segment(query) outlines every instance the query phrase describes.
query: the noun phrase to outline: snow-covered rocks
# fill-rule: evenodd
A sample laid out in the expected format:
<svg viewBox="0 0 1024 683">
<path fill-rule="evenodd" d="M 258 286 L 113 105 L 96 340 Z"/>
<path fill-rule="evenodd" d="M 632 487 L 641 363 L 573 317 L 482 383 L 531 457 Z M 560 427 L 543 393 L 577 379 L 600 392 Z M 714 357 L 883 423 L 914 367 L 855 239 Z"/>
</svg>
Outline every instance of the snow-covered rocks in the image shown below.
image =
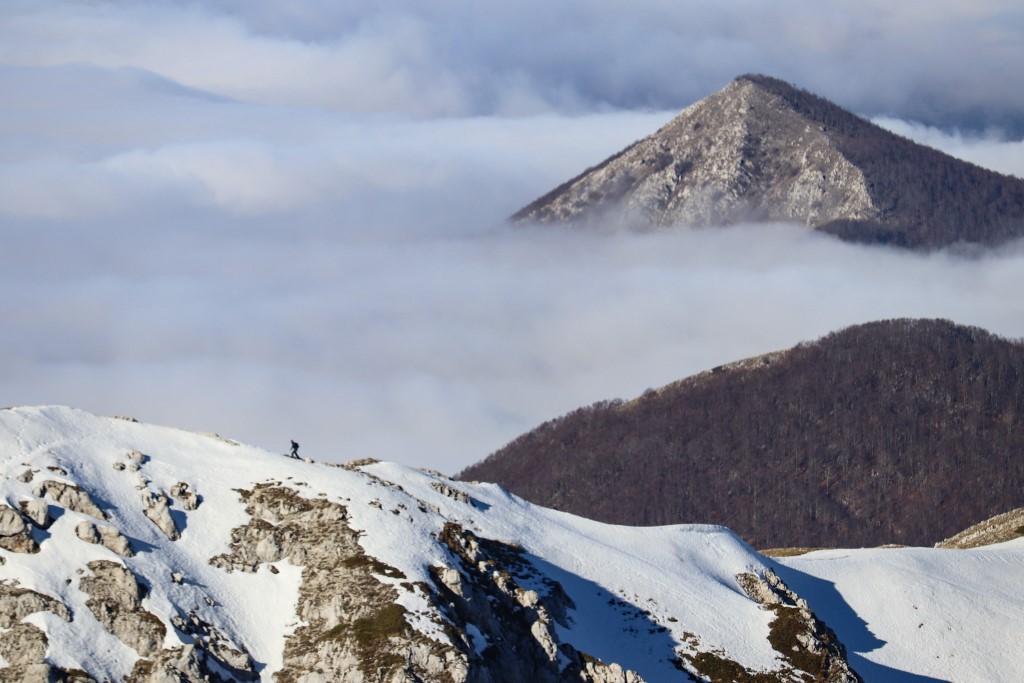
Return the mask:
<svg viewBox="0 0 1024 683">
<path fill-rule="evenodd" d="M 749 596 L 775 614 L 770 629 L 769 640 L 782 658 L 794 667 L 794 676 L 799 671 L 807 672 L 823 683 L 859 683 L 860 677 L 852 671 L 847 661 L 845 648 L 835 635 L 810 609 L 807 602 L 788 587 L 772 569 L 764 569 L 761 573 L 745 572 L 737 575 L 737 581 Z"/>
<path fill-rule="evenodd" d="M 179 540 L 180 533 L 171 515 L 169 499 L 166 494 L 144 490 L 141 496 L 144 513 L 149 520 L 171 541 Z"/>
<path fill-rule="evenodd" d="M 633 671 L 625 670 L 619 665 L 615 663 L 607 665 L 597 661 L 590 660 L 586 662 L 585 666 L 581 674 L 581 678 L 596 683 L 645 683 L 644 680 Z"/>
<path fill-rule="evenodd" d="M 920 575 L 889 573 L 896 605 L 905 592 L 916 602 L 880 616 L 865 606 L 866 627 L 826 587 L 844 580 L 832 575 L 823 585 L 810 572 L 835 568 L 839 559 L 815 566 L 813 558 L 782 565 L 760 556 L 725 528 L 698 525 L 637 529 L 604 525 L 531 505 L 493 485 L 452 482 L 442 475 L 375 461 L 336 467 L 290 459 L 208 436 L 106 418 L 62 408 L 0 409 L 0 491 L 9 505 L 7 526 L 39 541 L 41 553 L 0 553 L 0 654 L 17 651 L 0 670 L 0 680 L 122 680 L 143 683 L 214 680 L 312 681 L 403 680 L 410 676 L 425 683 L 517 680 L 633 683 L 682 680 L 712 661 L 766 680 L 792 680 L 814 675 L 792 657 L 821 658 L 831 650 L 809 614 L 823 618 L 840 642 L 851 634 L 853 669 L 880 651 L 893 671 L 937 673 L 926 660 L 949 646 L 933 640 L 930 649 L 894 649 L 893 621 L 914 619 L 913 633 L 937 610 L 915 594 Z M 1012 643 L 1024 637 L 1024 601 L 1017 593 L 1024 548 L 1009 544 L 999 551 L 962 551 L 984 587 L 966 571 L 943 583 L 947 565 L 917 558 L 919 566 L 934 567 L 947 604 L 996 593 L 1003 608 L 971 620 L 957 658 L 984 652 L 985 679 L 957 670 L 956 681 L 1000 681 L 992 672 L 1013 670 Z M 912 555 L 908 548 L 872 557 L 868 577 Z M 794 628 L 783 654 L 773 642 L 778 622 Z M 174 524 L 176 541 L 145 511 Z M 45 506 L 48 529 L 36 526 Z M 869 626 L 877 640 L 862 635 Z"/>
<path fill-rule="evenodd" d="M 30 532 L 30 527 L 16 510 L 0 503 L 0 548 L 19 553 L 31 553 L 38 552 L 38 546 Z"/>
<path fill-rule="evenodd" d="M 459 502 L 469 505 L 473 504 L 472 498 L 466 493 L 460 489 L 454 487 L 444 481 L 439 480 L 431 483 L 431 488 L 448 497 Z"/>
<path fill-rule="evenodd" d="M 197 510 L 202 499 L 195 491 L 191 491 L 188 484 L 184 482 L 178 482 L 170 488 L 169 495 L 180 502 L 183 509 L 187 511 L 192 511 Z"/>
<path fill-rule="evenodd" d="M 134 554 L 129 542 L 116 527 L 108 525 L 97 525 L 87 520 L 81 520 L 76 527 L 76 534 L 80 540 L 93 544 L 100 544 L 122 557 L 130 557 Z"/>
<path fill-rule="evenodd" d="M 88 543 L 98 544 L 100 540 L 98 532 L 94 524 L 87 520 L 81 520 L 76 527 L 76 534 L 80 540 L 82 540 Z"/>
<path fill-rule="evenodd" d="M 34 591 L 17 587 L 7 583 L 0 583 L 0 654 L 9 666 L 0 670 L 0 680 L 50 683 L 50 666 L 43 661 L 49 644 L 46 635 L 37 625 L 22 621 L 33 614 L 48 613 L 70 623 L 71 617 L 66 605 L 58 600 Z"/>
<path fill-rule="evenodd" d="M 143 658 L 161 651 L 167 628 L 160 619 L 143 608 L 142 603 L 145 591 L 132 572 L 119 563 L 103 560 L 88 563 L 91 574 L 83 577 L 79 584 L 80 589 L 89 596 L 86 604 L 96 618 L 108 631 L 137 652 Z"/>
<path fill-rule="evenodd" d="M 33 624 L 19 622 L 13 625 L 0 639 L 0 654 L 13 670 L 7 674 L 18 672 L 20 676 L 33 675 L 39 676 L 40 671 L 29 671 L 35 667 L 45 667 L 44 660 L 48 643 L 45 633 Z"/>
<path fill-rule="evenodd" d="M 542 597 L 537 591 L 520 585 L 519 581 L 526 578 L 531 584 L 542 575 L 523 554 L 522 548 L 480 537 L 457 524 L 448 522 L 438 537 L 453 553 L 458 562 L 453 568 L 433 568 L 434 584 L 439 591 L 444 615 L 463 633 L 470 664 L 479 667 L 486 661 L 484 653 L 490 649 L 493 668 L 513 680 L 558 681 L 579 670 L 584 659 L 571 645 L 561 643 L 556 630 L 556 618 L 567 627 L 566 611 L 572 603 L 561 586 L 553 580 L 541 585 L 546 589 Z"/>
<path fill-rule="evenodd" d="M 9 629 L 29 615 L 41 612 L 49 612 L 66 621 L 71 621 L 70 614 L 65 604 L 56 599 L 31 590 L 17 587 L 7 583 L 0 583 L 0 629 Z"/>
<path fill-rule="evenodd" d="M 289 680 L 318 681 L 343 680 L 343 672 L 389 670 L 402 661 L 404 670 L 421 680 L 434 680 L 429 671 L 444 672 L 444 645 L 414 632 L 405 620 L 405 609 L 393 601 L 403 592 L 382 583 L 378 576 L 404 580 L 402 572 L 367 556 L 358 543 L 358 534 L 349 527 L 347 510 L 337 503 L 303 498 L 293 490 L 274 482 L 239 491 L 251 520 L 232 531 L 231 552 L 211 559 L 211 564 L 229 571 L 258 572 L 262 566 L 284 560 L 305 566 L 296 611 L 302 623 L 284 645 L 284 668 L 278 673 Z"/>
<path fill-rule="evenodd" d="M 39 498 L 33 498 L 26 501 L 21 501 L 20 506 L 22 514 L 37 527 L 44 529 L 48 528 L 52 520 L 49 514 L 49 507 L 45 499 Z"/>
<path fill-rule="evenodd" d="M 186 644 L 179 648 L 159 651 L 151 660 L 140 660 L 141 664 L 132 671 L 132 681 L 139 683 L 176 683 L 180 681 L 197 682 L 209 679 L 208 670 L 203 663 L 202 651 L 191 644 Z"/>
<path fill-rule="evenodd" d="M 95 503 L 87 492 L 73 484 L 51 480 L 45 480 L 37 485 L 33 490 L 33 495 L 38 498 L 49 497 L 59 505 L 72 511 L 91 516 L 102 520 L 106 519 L 106 515 Z"/>
</svg>

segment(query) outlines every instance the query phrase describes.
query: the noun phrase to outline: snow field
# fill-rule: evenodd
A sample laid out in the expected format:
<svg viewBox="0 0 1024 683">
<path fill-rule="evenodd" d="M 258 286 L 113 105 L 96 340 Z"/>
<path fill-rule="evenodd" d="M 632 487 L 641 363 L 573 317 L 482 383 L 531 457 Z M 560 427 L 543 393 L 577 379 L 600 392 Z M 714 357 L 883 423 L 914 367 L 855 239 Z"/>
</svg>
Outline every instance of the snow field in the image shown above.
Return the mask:
<svg viewBox="0 0 1024 683">
<path fill-rule="evenodd" d="M 109 515 L 108 522 L 50 504 L 55 521 L 47 531 L 34 531 L 43 548 L 36 555 L 1 551 L 0 578 L 64 601 L 75 615 L 72 623 L 43 612 L 26 618 L 49 635 L 49 660 L 66 668 L 82 668 L 115 681 L 125 677 L 138 655 L 104 629 L 88 609 L 78 583 L 91 561 L 105 559 L 126 564 L 150 589 L 142 604 L 167 626 L 166 647 L 182 641 L 170 622 L 178 608 L 191 609 L 258 660 L 263 682 L 281 668 L 285 639 L 297 627 L 296 604 L 303 569 L 283 560 L 253 573 L 227 572 L 210 565 L 210 558 L 228 551 L 232 530 L 249 520 L 237 490 L 277 481 L 310 498 L 324 498 L 345 506 L 367 554 L 402 571 L 404 579 L 380 577 L 381 583 L 430 582 L 429 567 L 452 565 L 451 553 L 436 537 L 450 521 L 481 537 L 517 546 L 539 575 L 517 578 L 523 588 L 544 591 L 543 579 L 557 580 L 574 604 L 558 637 L 591 656 L 636 671 L 650 683 L 679 680 L 681 674 L 669 660 L 677 649 L 716 651 L 752 670 L 775 670 L 782 662 L 765 638 L 774 615 L 750 600 L 735 581 L 738 573 L 774 568 L 846 644 L 851 666 L 868 681 L 954 680 L 958 682 L 1024 681 L 1019 644 L 1024 641 L 1024 539 L 969 551 L 918 548 L 823 551 L 777 561 L 762 557 L 726 528 L 701 525 L 637 528 L 606 525 L 534 506 L 494 485 L 465 483 L 391 463 L 373 463 L 350 469 L 294 460 L 214 436 L 96 416 L 65 407 L 0 409 L 0 493 L 12 508 L 32 497 L 35 484 L 47 479 L 77 484 Z M 142 495 L 167 491 L 181 481 L 203 498 L 197 510 L 186 511 L 174 500 L 171 509 L 182 538 L 172 543 L 143 513 Z M 81 520 L 117 525 L 137 552 L 130 559 L 80 540 L 74 531 Z M 407 608 L 411 626 L 437 641 L 448 642 L 424 593 L 402 590 L 397 600 Z M 129 451 L 145 455 L 136 472 L 130 471 Z M 476 649 L 487 647 L 481 632 L 468 629 Z M 17 479 L 29 468 L 36 472 L 29 483 Z M 470 497 L 444 495 L 445 486 Z M 176 584 L 170 573 L 179 572 L 187 579 Z"/>
</svg>

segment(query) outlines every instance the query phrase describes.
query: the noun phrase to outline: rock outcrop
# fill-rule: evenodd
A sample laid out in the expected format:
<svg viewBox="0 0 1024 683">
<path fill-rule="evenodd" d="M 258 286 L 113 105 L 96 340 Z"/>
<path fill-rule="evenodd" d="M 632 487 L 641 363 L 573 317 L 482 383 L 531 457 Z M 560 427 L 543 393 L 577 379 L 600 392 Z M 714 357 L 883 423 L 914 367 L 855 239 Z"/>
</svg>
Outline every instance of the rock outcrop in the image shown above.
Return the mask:
<svg viewBox="0 0 1024 683">
<path fill-rule="evenodd" d="M 174 649 L 162 650 L 149 659 L 142 659 L 135 665 L 127 683 L 204 683 L 211 680 L 211 673 L 204 663 L 201 650 L 190 644 Z M 232 679 L 240 681 L 255 679 L 250 678 L 244 679 Z"/>
<path fill-rule="evenodd" d="M 34 625 L 21 622 L 12 625 L 0 638 L 0 654 L 12 670 L 0 670 L 7 672 L 8 680 L 22 680 L 9 677 L 16 672 L 21 676 L 29 678 L 34 676 L 38 677 L 45 669 L 44 659 L 46 654 L 48 641 L 44 632 Z"/>
<path fill-rule="evenodd" d="M 82 591 L 89 595 L 87 606 L 108 631 L 137 652 L 145 659 L 161 650 L 167 629 L 159 619 L 142 607 L 142 600 L 145 595 L 145 589 L 125 566 L 112 561 L 100 560 L 87 564 L 91 574 L 83 577 L 79 584 Z"/>
<path fill-rule="evenodd" d="M 80 540 L 93 544 L 98 544 L 100 540 L 98 531 L 93 523 L 85 520 L 81 520 L 76 527 L 76 534 Z"/>
<path fill-rule="evenodd" d="M 574 605 L 560 584 L 546 577 L 534 567 L 517 547 L 480 537 L 454 523 L 449 523 L 437 538 L 452 551 L 457 563 L 455 567 L 434 568 L 432 576 L 440 598 L 438 602 L 446 618 L 454 624 L 476 681 L 528 680 L 543 683 L 559 683 L 565 681 L 596 681 L 622 683 L 643 683 L 640 676 L 616 664 L 606 665 L 559 641 L 555 623 L 567 626 L 567 611 Z M 538 588 L 525 588 L 518 583 L 528 578 Z"/>
<path fill-rule="evenodd" d="M 9 629 L 29 615 L 39 612 L 51 612 L 65 621 L 71 621 L 70 613 L 65 604 L 58 599 L 8 583 L 0 582 L 0 628 Z"/>
<path fill-rule="evenodd" d="M 170 541 L 177 541 L 180 537 L 180 533 L 171 515 L 169 497 L 165 494 L 144 489 L 142 493 L 142 503 L 146 517 L 151 520 Z"/>
<path fill-rule="evenodd" d="M 189 489 L 189 485 L 184 482 L 179 482 L 170 488 L 169 494 L 171 497 L 180 501 L 182 508 L 187 511 L 193 511 L 198 509 L 201 499 L 198 493 Z"/>
<path fill-rule="evenodd" d="M 76 528 L 76 534 L 82 540 L 94 544 L 100 544 L 122 557 L 130 557 L 134 555 L 129 542 L 116 527 L 108 525 L 96 525 L 86 520 L 81 520 Z"/>
<path fill-rule="evenodd" d="M 330 681 L 361 681 L 372 674 L 375 680 L 442 680 L 464 681 L 464 655 L 415 633 L 406 621 L 404 608 L 394 602 L 399 595 L 395 588 L 382 584 L 377 575 L 404 579 L 398 571 L 366 556 L 357 541 L 358 535 L 347 526 L 348 514 L 343 506 L 323 500 L 306 500 L 287 487 L 271 484 L 240 492 L 251 520 L 232 532 L 231 553 L 213 558 L 211 563 L 226 570 L 253 572 L 263 565 L 285 560 L 304 567 L 297 612 L 303 623 L 285 643 L 284 668 L 275 675 L 279 683 L 326 683 Z M 409 586 L 409 590 L 422 591 L 424 587 Z"/>
<path fill-rule="evenodd" d="M 72 484 L 50 480 L 46 480 L 35 486 L 33 493 L 37 498 L 49 497 L 58 504 L 68 509 L 103 520 L 107 519 L 106 515 L 92 499 L 89 493 Z"/>
<path fill-rule="evenodd" d="M 473 505 L 473 500 L 467 493 L 447 483 L 440 481 L 435 481 L 430 485 L 434 490 L 456 501 L 469 505 Z"/>
<path fill-rule="evenodd" d="M 181 646 L 160 650 L 147 659 L 140 659 L 134 667 L 129 679 L 130 683 L 203 683 L 207 681 L 225 679 L 242 683 L 259 679 L 255 662 L 247 652 L 235 646 L 227 636 L 193 612 L 186 614 L 179 613 L 172 618 L 173 627 L 194 641 Z"/>
<path fill-rule="evenodd" d="M 67 622 L 71 622 L 71 615 L 65 604 L 58 599 L 8 583 L 0 582 L 0 638 L 0 654 L 9 666 L 0 670 L 0 683 L 50 683 L 54 681 L 81 683 L 92 682 L 91 678 L 83 674 L 73 674 L 53 667 L 44 661 L 49 643 L 45 633 L 36 626 L 22 621 L 27 616 L 41 612 L 48 612 Z"/>
<path fill-rule="evenodd" d="M 966 549 L 1010 541 L 1024 536 L 1024 506 L 985 520 L 935 544 L 937 548 Z"/>
<path fill-rule="evenodd" d="M 49 514 L 49 507 L 44 498 L 34 498 L 29 500 L 20 502 L 20 506 L 22 514 L 37 527 L 45 529 L 52 523 L 52 519 Z"/>
<path fill-rule="evenodd" d="M 18 511 L 4 504 L 0 504 L 0 548 L 19 553 L 33 553 L 38 552 L 39 546 L 31 534 L 31 528 Z"/>
<path fill-rule="evenodd" d="M 845 648 L 833 631 L 817 618 L 806 602 L 793 591 L 770 569 L 765 569 L 761 575 L 754 573 L 743 573 L 736 577 L 739 584 L 750 597 L 777 615 L 770 626 L 769 642 L 793 668 L 795 674 L 799 672 L 809 674 L 822 683 L 863 683 L 862 679 L 850 667 L 847 661 Z"/>
</svg>

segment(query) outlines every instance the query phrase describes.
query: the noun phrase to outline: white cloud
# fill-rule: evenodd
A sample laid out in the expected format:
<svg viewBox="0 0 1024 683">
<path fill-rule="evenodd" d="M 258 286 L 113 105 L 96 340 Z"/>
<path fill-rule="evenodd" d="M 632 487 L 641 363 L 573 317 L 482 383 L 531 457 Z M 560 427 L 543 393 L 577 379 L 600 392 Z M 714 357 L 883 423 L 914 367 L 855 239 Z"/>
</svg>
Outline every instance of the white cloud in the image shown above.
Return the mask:
<svg viewBox="0 0 1024 683">
<path fill-rule="evenodd" d="M 180 89 L 145 72 L 76 67 L 48 69 L 8 68 L 0 72 L 20 86 L 18 96 L 0 94 L 0 111 L 9 134 L 0 140 L 0 213 L 47 217 L 96 216 L 155 205 L 211 206 L 246 215 L 304 209 L 329 204 L 339 207 L 350 200 L 366 205 L 369 195 L 399 197 L 384 208 L 401 210 L 406 218 L 435 209 L 439 198 L 449 219 L 455 202 L 471 202 L 461 220 L 498 221 L 519 206 L 515 190 L 537 193 L 668 120 L 670 113 L 624 113 L 573 117 L 571 127 L 559 116 L 420 120 L 390 115 L 335 114 L 316 109 L 231 103 Z M 494 207 L 495 192 L 504 198 Z"/>
<path fill-rule="evenodd" d="M 363 21 L 352 27 L 341 25 L 330 41 L 312 42 L 253 34 L 239 17 L 214 12 L 198 3 L 186 5 L 159 2 L 134 4 L 49 2 L 15 3 L 6 10 L 9 20 L 0 23 L 0 58 L 4 63 L 25 66 L 60 66 L 71 63 L 85 63 L 108 68 L 130 67 L 151 71 L 186 86 L 256 103 L 329 107 L 349 111 L 393 110 L 421 114 L 456 114 L 465 112 L 463 88 L 432 55 L 428 28 L 414 17 L 401 15 Z"/>
<path fill-rule="evenodd" d="M 947 317 L 1017 337 L 1024 335 L 1024 306 L 1004 296 L 1024 286 L 1024 252 L 1020 246 L 981 258 L 913 254 L 849 245 L 797 228 L 765 226 L 646 235 L 585 235 L 498 228 L 479 234 L 420 236 L 398 245 L 388 238 L 332 241 L 327 235 L 297 244 L 283 243 L 284 225 L 273 235 L 181 235 L 162 252 L 152 239 L 115 249 L 100 273 L 87 265 L 71 276 L 55 273 L 27 283 L 4 262 L 4 290 L 22 293 L 8 304 L 8 331 L 0 342 L 0 355 L 18 366 L 0 385 L 2 402 L 63 402 L 103 412 L 129 413 L 146 420 L 214 430 L 275 449 L 297 437 L 309 454 L 333 458 L 375 456 L 455 471 L 543 420 L 598 399 L 628 396 L 721 363 L 787 346 L 857 322 L 897 316 Z"/>
<path fill-rule="evenodd" d="M 742 72 L 760 72 L 788 79 L 858 111 L 926 120 L 933 124 L 1018 125 L 1024 100 L 1024 10 L 1013 0 L 904 2 L 853 0 L 825 3 L 789 0 L 769 4 L 752 0 L 679 3 L 660 0 L 602 3 L 579 0 L 493 4 L 440 2 L 326 3 L 316 0 L 266 4 L 210 0 L 195 2 L 79 3 L 68 0 L 8 0 L 0 10 L 0 63 L 27 66 L 53 66 L 75 63 L 144 69 L 191 88 L 255 103 L 321 107 L 354 112 L 398 112 L 418 116 L 484 115 L 596 110 L 603 107 L 676 109 L 718 88 Z"/>
<path fill-rule="evenodd" d="M 975 258 L 912 254 L 849 245 L 787 226 L 645 235 L 598 235 L 510 228 L 502 219 L 525 203 L 661 125 L 673 112 L 617 109 L 632 106 L 682 107 L 744 71 L 770 71 L 853 105 L 908 107 L 922 94 L 1009 112 L 1018 106 L 1022 70 L 991 69 L 997 59 L 1017 60 L 1018 11 L 993 27 L 1000 5 L 912 3 L 860 13 L 854 3 L 772 6 L 746 2 L 598 4 L 579 2 L 481 6 L 471 13 L 460 3 L 139 3 L 10 1 L 0 9 L 0 205 L 0 288 L 7 294 L 0 329 L 0 404 L 59 403 L 228 435 L 282 451 L 296 437 L 307 454 L 330 459 L 376 456 L 455 471 L 545 419 L 598 399 L 628 396 L 721 363 L 815 338 L 844 325 L 895 316 L 942 316 L 1023 337 L 1024 305 L 1005 293 L 1024 290 L 1024 253 L 1018 245 Z M 889 120 L 886 125 L 980 163 L 1019 173 L 1020 143 L 994 136 L 975 137 Z M 969 53 L 978 89 L 950 94 L 969 69 L 948 63 Z M 927 18 L 931 38 L 913 33 L 917 16 Z"/>
</svg>

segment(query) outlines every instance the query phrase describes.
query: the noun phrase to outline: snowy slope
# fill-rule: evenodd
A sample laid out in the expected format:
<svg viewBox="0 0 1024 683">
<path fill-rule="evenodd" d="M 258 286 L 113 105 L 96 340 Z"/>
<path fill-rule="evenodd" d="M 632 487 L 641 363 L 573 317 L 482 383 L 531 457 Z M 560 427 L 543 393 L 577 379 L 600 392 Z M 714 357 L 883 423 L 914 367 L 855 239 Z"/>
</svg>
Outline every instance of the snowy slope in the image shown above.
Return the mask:
<svg viewBox="0 0 1024 683">
<path fill-rule="evenodd" d="M 963 682 L 1024 681 L 1024 538 L 1009 542 L 970 550 L 923 548 L 874 549 L 817 551 L 804 556 L 783 559 L 780 574 L 838 634 L 847 647 L 850 663 L 866 680 L 917 683 L 934 680 Z"/>
<path fill-rule="evenodd" d="M 209 558 L 226 550 L 231 529 L 244 521 L 246 512 L 231 488 L 278 473 L 299 473 L 307 466 L 216 438 L 117 419 L 101 418 L 70 409 L 47 407 L 0 411 L 0 483 L 5 501 L 13 507 L 32 497 L 34 484 L 47 479 L 75 483 L 87 492 L 140 551 L 123 562 L 152 589 L 144 604 L 174 632 L 170 625 L 172 604 L 197 609 L 237 643 L 244 643 L 269 674 L 280 665 L 282 640 L 292 617 L 300 570 L 284 565 L 280 574 L 228 575 L 209 565 Z M 62 600 L 76 617 L 70 623 L 48 618 L 45 629 L 51 640 L 48 658 L 59 667 L 84 669 L 95 677 L 123 680 L 138 657 L 135 652 L 108 633 L 85 605 L 85 597 L 67 578 L 84 573 L 88 561 L 121 559 L 101 546 L 85 543 L 76 536 L 76 524 L 96 518 L 63 508 L 48 530 L 38 554 L 5 553 L 0 575 L 30 589 Z M 167 490 L 177 482 L 186 481 L 205 499 L 198 509 L 188 513 L 180 541 L 172 542 L 144 515 L 140 500 L 144 490 Z M 147 455 L 138 472 L 113 469 L 133 450 Z M 182 572 L 193 580 L 181 586 L 170 581 L 170 572 Z M 29 469 L 36 472 L 32 482 L 24 483 L 15 478 Z M 210 598 L 224 608 L 215 614 L 205 599 Z"/>
<path fill-rule="evenodd" d="M 429 475 L 397 465 L 381 463 L 365 469 L 398 484 L 431 503 L 447 508 L 445 514 L 486 536 L 521 546 L 551 577 L 561 583 L 576 605 L 571 632 L 564 635 L 582 651 L 639 673 L 648 681 L 680 679 L 679 671 L 669 661 L 673 645 L 683 642 L 685 632 L 700 634 L 703 646 L 727 651 L 731 658 L 752 669 L 777 669 L 777 656 L 765 638 L 771 615 L 759 609 L 737 585 L 735 574 L 764 567 L 764 560 L 726 528 L 700 525 L 653 528 L 615 527 L 535 506 L 492 484 L 456 485 L 470 493 L 483 511 L 461 509 L 429 487 Z M 398 557 L 393 546 L 373 542 L 388 536 L 368 534 L 370 552 L 405 568 L 422 565 L 412 545 L 404 545 L 408 556 Z M 650 633 L 665 626 L 666 634 Z"/>
<path fill-rule="evenodd" d="M 531 505 L 494 485 L 454 482 L 441 475 L 381 462 L 343 467 L 294 460 L 217 437 L 93 415 L 61 406 L 0 409 L 0 488 L 7 505 L 16 510 L 43 493 L 52 525 L 29 531 L 40 548 L 34 553 L 0 550 L 0 580 L 64 604 L 70 619 L 53 610 L 21 609 L 0 632 L 0 653 L 16 652 L 4 642 L 38 630 L 46 634 L 45 660 L 56 672 L 78 670 L 95 680 L 158 680 L 156 666 L 198 667 L 230 681 L 251 669 L 258 680 L 358 680 L 370 656 L 385 670 L 401 658 L 425 680 L 480 680 L 474 669 L 500 672 L 530 649 L 535 680 L 688 681 L 680 665 L 694 671 L 695 661 L 777 674 L 779 680 L 794 680 L 791 665 L 768 638 L 778 613 L 758 602 L 737 576 L 762 576 L 773 568 L 845 642 L 864 680 L 1014 681 L 1024 677 L 1012 643 L 1024 642 L 1024 601 L 1020 594 L 1024 544 L 1017 542 L 975 551 L 898 550 L 819 553 L 778 563 L 761 556 L 725 528 L 699 525 L 641 529 L 604 525 Z M 97 615 L 90 584 L 100 560 L 127 568 L 146 589 L 135 616 L 163 624 L 164 641 L 143 655 Z M 118 528 L 135 552 L 129 558 L 79 537 L 82 522 Z M 43 482 L 74 484 L 99 506 L 106 520 L 55 499 L 57 489 Z M 164 495 L 179 539 L 173 541 L 143 511 Z M 396 602 L 404 621 L 382 636 L 365 628 Z M 188 505 L 181 483 L 200 495 L 198 507 Z"/>
</svg>

